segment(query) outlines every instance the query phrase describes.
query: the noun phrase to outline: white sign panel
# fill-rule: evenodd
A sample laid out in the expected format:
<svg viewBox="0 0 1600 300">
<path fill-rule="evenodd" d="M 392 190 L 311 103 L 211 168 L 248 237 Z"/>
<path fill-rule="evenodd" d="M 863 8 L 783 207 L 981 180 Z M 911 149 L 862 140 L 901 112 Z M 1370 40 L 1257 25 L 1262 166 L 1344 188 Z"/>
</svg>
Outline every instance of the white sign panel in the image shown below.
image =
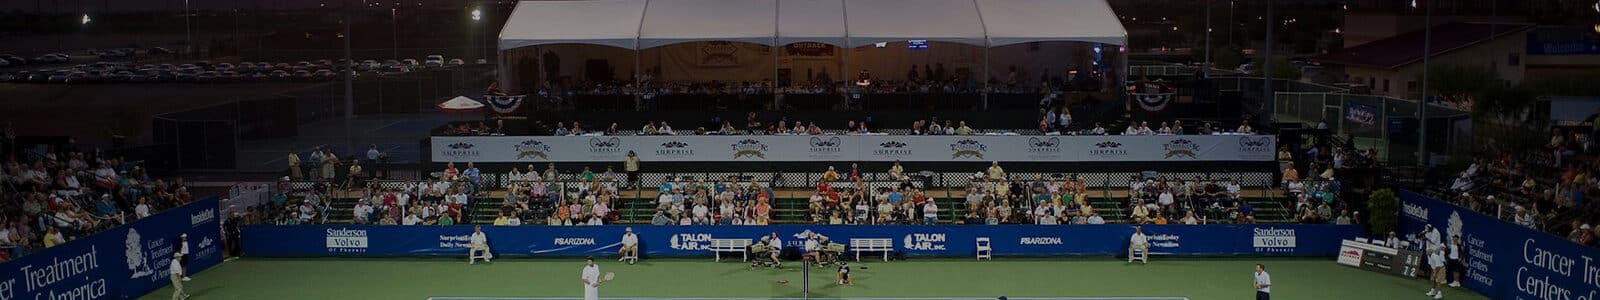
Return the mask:
<svg viewBox="0 0 1600 300">
<path fill-rule="evenodd" d="M 715 162 L 752 161 L 795 162 L 822 161 L 907 161 L 928 162 L 993 161 L 1048 161 L 1052 162 L 1101 161 L 1143 162 L 1152 161 L 1271 161 L 1275 147 L 1275 137 L 1254 135 L 1114 136 L 969 136 L 819 135 L 815 136 L 493 136 L 433 137 L 431 153 L 433 162 L 555 162 L 622 161 L 630 150 L 646 161 Z"/>
</svg>

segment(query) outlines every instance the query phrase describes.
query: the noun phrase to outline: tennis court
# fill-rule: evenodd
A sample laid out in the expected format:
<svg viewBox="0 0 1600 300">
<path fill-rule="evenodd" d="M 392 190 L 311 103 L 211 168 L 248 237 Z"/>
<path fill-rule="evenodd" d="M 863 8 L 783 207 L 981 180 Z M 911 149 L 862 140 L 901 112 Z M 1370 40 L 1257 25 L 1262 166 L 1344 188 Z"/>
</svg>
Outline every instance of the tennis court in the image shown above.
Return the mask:
<svg viewBox="0 0 1600 300">
<path fill-rule="evenodd" d="M 1074 258 L 1001 258 L 990 262 L 961 259 L 915 259 L 889 262 L 867 261 L 851 264 L 854 285 L 833 285 L 834 268 L 820 267 L 812 270 L 810 298 L 830 299 L 943 300 L 1009 298 L 1013 299 L 1106 300 L 1252 299 L 1251 276 L 1255 262 L 1265 263 L 1274 280 L 1273 299 L 1421 299 L 1428 288 L 1425 282 L 1338 266 L 1329 259 L 1183 258 L 1154 258 L 1150 264 L 1131 264 L 1109 257 Z M 319 259 L 249 259 L 232 260 L 196 276 L 185 287 L 197 299 L 360 299 L 507 300 L 570 299 L 583 296 L 579 276 L 583 262 L 581 258 L 503 258 L 490 263 L 467 264 L 465 258 Z M 612 259 L 596 258 L 603 272 L 616 272 L 616 279 L 601 287 L 602 299 L 792 299 L 804 297 L 802 272 L 797 264 L 786 264 L 785 269 L 751 269 L 748 264 L 736 262 L 713 263 L 710 258 L 647 259 L 631 266 Z M 1447 289 L 1446 299 L 1487 299 L 1463 289 Z M 161 289 L 141 299 L 164 299 L 170 297 L 171 289 Z"/>
</svg>

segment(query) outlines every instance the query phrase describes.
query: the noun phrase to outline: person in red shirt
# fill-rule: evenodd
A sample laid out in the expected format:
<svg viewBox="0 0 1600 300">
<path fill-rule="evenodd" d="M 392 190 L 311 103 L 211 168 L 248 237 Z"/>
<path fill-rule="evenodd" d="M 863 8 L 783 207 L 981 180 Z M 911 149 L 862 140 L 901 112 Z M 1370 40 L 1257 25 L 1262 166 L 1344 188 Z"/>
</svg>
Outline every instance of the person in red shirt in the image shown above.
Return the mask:
<svg viewBox="0 0 1600 300">
<path fill-rule="evenodd" d="M 460 172 L 455 166 L 453 162 L 449 163 L 444 171 L 444 176 L 443 176 L 445 180 L 454 180 L 456 176 L 460 175 Z"/>
</svg>

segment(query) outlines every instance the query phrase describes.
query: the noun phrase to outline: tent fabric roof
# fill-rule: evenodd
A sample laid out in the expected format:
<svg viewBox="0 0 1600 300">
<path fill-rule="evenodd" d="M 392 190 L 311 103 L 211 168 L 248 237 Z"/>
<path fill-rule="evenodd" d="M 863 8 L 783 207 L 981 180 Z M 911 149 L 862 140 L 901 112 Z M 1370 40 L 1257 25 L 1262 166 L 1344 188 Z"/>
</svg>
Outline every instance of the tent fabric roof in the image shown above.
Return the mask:
<svg viewBox="0 0 1600 300">
<path fill-rule="evenodd" d="M 638 28 L 640 43 L 639 48 L 648 48 L 677 43 L 710 40 L 742 42 L 771 45 L 775 37 L 777 6 L 776 0 L 649 0 L 647 4 L 642 26 Z"/>
<path fill-rule="evenodd" d="M 798 42 L 818 42 L 851 47 L 889 41 L 920 40 L 951 42 L 990 47 L 1038 41 L 1078 41 L 1126 45 L 1126 31 L 1105 0 L 582 0 L 578 1 L 520 1 L 500 35 L 500 49 L 563 43 L 592 44 L 637 49 L 694 41 L 731 41 L 783 45 Z"/>
<path fill-rule="evenodd" d="M 571 43 L 603 45 L 637 50 L 637 42 L 646 2 L 641 0 L 588 0 L 584 1 L 522 1 L 518 3 L 500 34 L 500 49 L 509 49 L 534 45 Z"/>
</svg>

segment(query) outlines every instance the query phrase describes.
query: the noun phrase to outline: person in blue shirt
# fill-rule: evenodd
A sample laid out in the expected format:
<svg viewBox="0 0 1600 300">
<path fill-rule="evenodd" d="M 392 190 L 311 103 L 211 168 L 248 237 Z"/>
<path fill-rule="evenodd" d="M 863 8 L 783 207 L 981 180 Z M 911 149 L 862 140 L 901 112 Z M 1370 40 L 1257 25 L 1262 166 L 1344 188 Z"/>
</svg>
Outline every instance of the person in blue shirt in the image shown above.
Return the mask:
<svg viewBox="0 0 1600 300">
<path fill-rule="evenodd" d="M 481 171 L 477 168 L 476 168 L 472 162 L 468 162 L 468 167 L 462 174 L 463 177 L 467 178 L 469 185 L 469 190 L 473 193 L 477 192 L 481 177 Z"/>
<path fill-rule="evenodd" d="M 898 205 L 902 201 L 904 196 L 898 188 L 897 188 L 891 192 L 888 197 L 891 204 Z"/>
</svg>

